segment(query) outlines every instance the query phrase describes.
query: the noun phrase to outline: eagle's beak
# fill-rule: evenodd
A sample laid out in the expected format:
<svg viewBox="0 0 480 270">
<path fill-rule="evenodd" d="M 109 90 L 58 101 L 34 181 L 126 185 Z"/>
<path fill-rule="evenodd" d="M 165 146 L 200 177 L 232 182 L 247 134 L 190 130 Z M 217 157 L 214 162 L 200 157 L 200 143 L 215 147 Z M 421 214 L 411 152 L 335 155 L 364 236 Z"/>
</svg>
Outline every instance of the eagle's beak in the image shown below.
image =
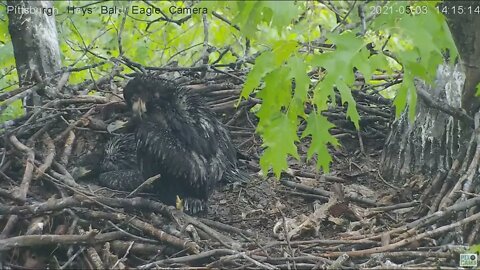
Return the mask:
<svg viewBox="0 0 480 270">
<path fill-rule="evenodd" d="M 135 116 L 142 118 L 143 114 L 145 114 L 147 110 L 146 109 L 146 103 L 141 99 L 136 99 L 132 104 L 132 110 Z"/>
</svg>

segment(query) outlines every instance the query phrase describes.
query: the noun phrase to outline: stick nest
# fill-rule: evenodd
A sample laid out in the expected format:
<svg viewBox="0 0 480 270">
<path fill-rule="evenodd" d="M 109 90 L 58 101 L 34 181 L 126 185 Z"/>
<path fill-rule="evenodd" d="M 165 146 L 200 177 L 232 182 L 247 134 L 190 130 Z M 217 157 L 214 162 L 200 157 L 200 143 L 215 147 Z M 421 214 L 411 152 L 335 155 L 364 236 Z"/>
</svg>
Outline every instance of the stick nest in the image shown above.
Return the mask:
<svg viewBox="0 0 480 270">
<path fill-rule="evenodd" d="M 417 184 L 399 188 L 383 180 L 377 172 L 377 161 L 392 120 L 391 102 L 374 92 L 352 91 L 361 117 L 361 129 L 357 131 L 346 117 L 346 107 L 338 100 L 337 105 L 323 114 L 337 126 L 330 131 L 341 140 L 343 147 L 330 150 L 334 160 L 331 174 L 323 175 L 315 171 L 315 159 L 306 160 L 309 138 L 304 138 L 298 145 L 301 160 L 289 159 L 290 169 L 277 181 L 268 173 L 260 173 L 258 160 L 262 153 L 261 140 L 254 132 L 257 120 L 251 111 L 261 101 L 252 96 L 238 103 L 244 74 L 238 72 L 234 74 L 208 74 L 203 78 L 182 74 L 177 79 L 178 83 L 201 93 L 221 120 L 229 129 L 236 145 L 244 157 L 241 161 L 241 167 L 253 177 L 250 183 L 217 187 L 210 200 L 210 208 L 206 217 L 193 217 L 161 203 L 151 194 L 130 194 L 97 186 L 94 178 L 78 183 L 71 174 L 78 162 L 103 146 L 105 142 L 129 117 L 120 92 L 126 81 L 118 74 L 94 83 L 97 95 L 88 95 L 93 82 L 67 87 L 73 94 L 47 101 L 4 129 L 3 153 L 0 171 L 0 240 L 1 268 L 39 269 L 48 267 L 57 269 L 74 268 L 100 269 L 203 268 L 252 269 L 310 269 L 351 267 L 374 268 L 394 267 L 400 264 L 415 268 L 429 266 L 457 266 L 457 250 L 447 245 L 457 229 L 475 219 L 477 214 L 453 223 L 447 223 L 445 218 L 456 209 L 447 209 L 442 215 L 414 216 L 420 189 Z M 466 201 L 471 205 L 480 202 L 478 198 Z M 423 181 L 415 178 L 408 183 Z M 306 127 L 300 124 L 299 133 Z M 306 105 L 306 112 L 312 109 Z"/>
</svg>

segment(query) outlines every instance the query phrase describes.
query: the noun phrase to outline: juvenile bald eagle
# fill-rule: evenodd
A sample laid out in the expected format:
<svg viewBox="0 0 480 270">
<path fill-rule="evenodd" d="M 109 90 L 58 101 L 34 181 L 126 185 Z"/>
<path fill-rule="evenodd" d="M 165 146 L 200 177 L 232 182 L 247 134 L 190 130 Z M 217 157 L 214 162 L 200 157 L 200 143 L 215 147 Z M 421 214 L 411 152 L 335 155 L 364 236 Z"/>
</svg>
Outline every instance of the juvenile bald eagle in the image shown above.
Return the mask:
<svg viewBox="0 0 480 270">
<path fill-rule="evenodd" d="M 166 204 L 174 205 L 177 196 L 184 200 L 184 209 L 191 213 L 195 213 L 206 210 L 206 204 L 214 185 L 226 175 L 234 175 L 236 171 L 236 151 L 232 144 L 227 131 L 210 110 L 200 96 L 170 81 L 150 75 L 140 75 L 128 82 L 123 93 L 127 105 L 131 110 L 137 123 L 136 129 L 137 153 L 137 159 L 144 179 L 160 174 L 160 178 L 155 182 L 155 191 Z"/>
<path fill-rule="evenodd" d="M 136 152 L 136 142 L 134 134 L 123 134 L 114 136 L 107 141 L 102 151 L 90 154 L 82 158 L 72 172 L 74 178 L 92 177 L 98 180 L 99 184 L 117 190 L 132 191 L 144 182 L 143 176 L 140 171 L 137 163 Z"/>
<path fill-rule="evenodd" d="M 105 145 L 102 158 L 100 164 L 100 172 L 98 179 L 99 183 L 110 188 L 119 190 L 132 191 L 144 182 L 144 180 L 137 163 L 135 134 L 123 134 L 112 137 Z"/>
</svg>

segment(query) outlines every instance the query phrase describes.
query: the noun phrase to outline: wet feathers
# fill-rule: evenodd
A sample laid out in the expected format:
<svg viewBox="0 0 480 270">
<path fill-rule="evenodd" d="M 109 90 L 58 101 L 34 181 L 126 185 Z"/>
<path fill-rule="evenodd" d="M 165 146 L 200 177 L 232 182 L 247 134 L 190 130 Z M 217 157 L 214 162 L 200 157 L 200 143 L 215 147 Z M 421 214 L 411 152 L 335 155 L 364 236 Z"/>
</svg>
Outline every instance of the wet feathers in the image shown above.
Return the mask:
<svg viewBox="0 0 480 270">
<path fill-rule="evenodd" d="M 154 190 L 165 203 L 174 205 L 177 195 L 184 199 L 186 211 L 196 212 L 205 210 L 207 200 L 216 182 L 220 181 L 226 174 L 232 174 L 236 169 L 236 151 L 225 128 L 215 117 L 213 113 L 206 105 L 201 97 L 185 88 L 180 87 L 171 81 L 149 75 L 140 75 L 128 82 L 124 90 L 124 98 L 133 115 L 135 123 L 136 158 L 141 172 L 144 179 L 160 174 L 160 178 L 155 184 Z"/>
</svg>

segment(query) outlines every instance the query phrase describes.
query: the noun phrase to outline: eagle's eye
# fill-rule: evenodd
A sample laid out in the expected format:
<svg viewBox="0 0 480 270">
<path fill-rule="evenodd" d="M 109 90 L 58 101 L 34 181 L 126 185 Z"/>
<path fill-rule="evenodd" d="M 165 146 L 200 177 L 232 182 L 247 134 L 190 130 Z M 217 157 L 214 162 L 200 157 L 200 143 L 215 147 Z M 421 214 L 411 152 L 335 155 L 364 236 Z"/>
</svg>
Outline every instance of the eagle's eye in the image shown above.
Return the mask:
<svg viewBox="0 0 480 270">
<path fill-rule="evenodd" d="M 137 96 L 133 96 L 135 97 L 132 97 L 132 110 L 135 115 L 141 118 L 143 115 L 147 110 L 145 101 L 141 98 Z"/>
</svg>

